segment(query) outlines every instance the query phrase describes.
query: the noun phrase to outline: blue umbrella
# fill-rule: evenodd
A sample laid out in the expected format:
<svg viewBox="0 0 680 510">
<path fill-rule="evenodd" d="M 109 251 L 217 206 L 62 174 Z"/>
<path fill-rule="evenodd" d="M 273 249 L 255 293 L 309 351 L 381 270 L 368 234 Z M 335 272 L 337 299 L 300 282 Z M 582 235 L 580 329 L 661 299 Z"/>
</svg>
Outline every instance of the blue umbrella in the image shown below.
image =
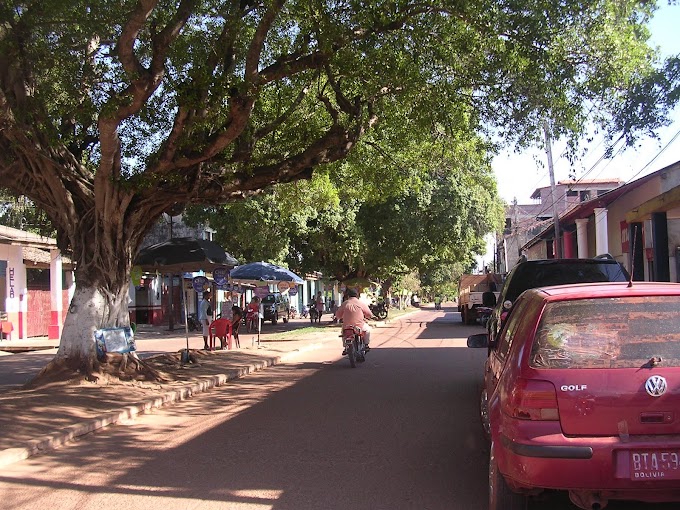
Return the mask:
<svg viewBox="0 0 680 510">
<path fill-rule="evenodd" d="M 264 262 L 254 262 L 238 266 L 230 271 L 230 279 L 241 282 L 247 281 L 260 282 L 278 282 L 282 281 L 291 282 L 297 284 L 303 284 L 304 280 L 296 274 L 280 266 Z"/>
</svg>

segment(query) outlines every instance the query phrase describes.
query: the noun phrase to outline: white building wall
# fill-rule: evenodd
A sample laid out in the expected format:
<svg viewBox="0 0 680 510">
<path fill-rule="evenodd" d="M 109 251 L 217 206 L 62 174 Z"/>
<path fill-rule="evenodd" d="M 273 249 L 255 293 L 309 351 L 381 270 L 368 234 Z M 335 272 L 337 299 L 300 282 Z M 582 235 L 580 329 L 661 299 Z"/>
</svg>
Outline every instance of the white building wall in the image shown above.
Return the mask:
<svg viewBox="0 0 680 510">
<path fill-rule="evenodd" d="M 680 271 L 677 269 L 680 262 L 677 257 L 680 249 L 680 209 L 675 209 L 667 212 L 667 219 L 669 250 L 670 282 L 680 282 Z"/>
<path fill-rule="evenodd" d="M 8 319 L 12 324 L 14 329 L 11 334 L 12 339 L 27 339 L 27 324 L 26 320 L 27 304 L 27 285 L 26 270 L 23 259 L 23 250 L 20 246 L 4 245 L 0 245 L 0 259 L 7 260 L 6 287 L 4 309 L 8 314 Z"/>
</svg>

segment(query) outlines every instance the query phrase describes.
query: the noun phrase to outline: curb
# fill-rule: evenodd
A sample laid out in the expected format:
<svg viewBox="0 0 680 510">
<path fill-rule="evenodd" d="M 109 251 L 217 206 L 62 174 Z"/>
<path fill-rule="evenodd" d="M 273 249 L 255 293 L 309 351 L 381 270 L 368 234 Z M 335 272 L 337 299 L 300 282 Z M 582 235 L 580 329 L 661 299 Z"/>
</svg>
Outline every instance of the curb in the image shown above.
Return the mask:
<svg viewBox="0 0 680 510">
<path fill-rule="evenodd" d="M 122 410 L 105 413 L 100 416 L 65 428 L 60 432 L 30 441 L 23 446 L 10 448 L 0 451 L 0 468 L 26 459 L 37 454 L 55 449 L 79 437 L 124 420 L 128 420 L 152 410 L 177 402 L 189 399 L 195 394 L 205 392 L 215 387 L 223 385 L 229 381 L 241 378 L 246 375 L 280 363 L 297 354 L 319 348 L 326 342 L 316 342 L 268 359 L 236 369 L 231 375 L 223 374 L 202 377 L 197 381 L 167 392 L 157 397 L 136 404 L 123 407 Z"/>
</svg>

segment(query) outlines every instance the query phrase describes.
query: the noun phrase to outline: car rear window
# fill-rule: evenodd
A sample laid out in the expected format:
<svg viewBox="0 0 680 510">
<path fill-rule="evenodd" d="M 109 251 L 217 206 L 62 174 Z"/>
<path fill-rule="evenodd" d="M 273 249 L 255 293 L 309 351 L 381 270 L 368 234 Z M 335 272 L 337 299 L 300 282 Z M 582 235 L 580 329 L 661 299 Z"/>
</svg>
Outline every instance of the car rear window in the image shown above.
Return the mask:
<svg viewBox="0 0 680 510">
<path fill-rule="evenodd" d="M 271 295 L 267 295 L 269 296 L 265 296 L 262 300 L 262 303 L 275 303 L 275 296 Z"/>
<path fill-rule="evenodd" d="M 582 263 L 572 262 L 561 264 L 527 264 L 523 269 L 522 273 L 513 276 L 505 299 L 513 301 L 523 292 L 528 289 L 547 286 L 580 283 L 613 282 L 628 280 L 628 275 L 619 263 L 596 263 L 583 261 Z"/>
<path fill-rule="evenodd" d="M 680 296 L 645 296 L 639 297 L 586 299 L 548 303 L 542 315 L 532 348 L 530 364 L 535 368 L 621 368 L 650 366 L 654 364 L 665 367 L 680 366 Z"/>
</svg>

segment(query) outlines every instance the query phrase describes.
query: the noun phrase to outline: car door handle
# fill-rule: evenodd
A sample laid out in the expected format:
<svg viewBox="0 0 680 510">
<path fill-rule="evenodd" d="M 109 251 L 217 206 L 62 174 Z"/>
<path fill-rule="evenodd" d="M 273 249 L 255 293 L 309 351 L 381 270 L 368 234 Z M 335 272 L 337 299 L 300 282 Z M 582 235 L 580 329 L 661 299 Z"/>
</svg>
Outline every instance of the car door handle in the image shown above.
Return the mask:
<svg viewBox="0 0 680 510">
<path fill-rule="evenodd" d="M 652 424 L 656 423 L 663 424 L 667 424 L 673 422 L 674 417 L 672 412 L 652 412 L 648 413 L 640 413 L 640 422 L 646 424 Z"/>
</svg>

